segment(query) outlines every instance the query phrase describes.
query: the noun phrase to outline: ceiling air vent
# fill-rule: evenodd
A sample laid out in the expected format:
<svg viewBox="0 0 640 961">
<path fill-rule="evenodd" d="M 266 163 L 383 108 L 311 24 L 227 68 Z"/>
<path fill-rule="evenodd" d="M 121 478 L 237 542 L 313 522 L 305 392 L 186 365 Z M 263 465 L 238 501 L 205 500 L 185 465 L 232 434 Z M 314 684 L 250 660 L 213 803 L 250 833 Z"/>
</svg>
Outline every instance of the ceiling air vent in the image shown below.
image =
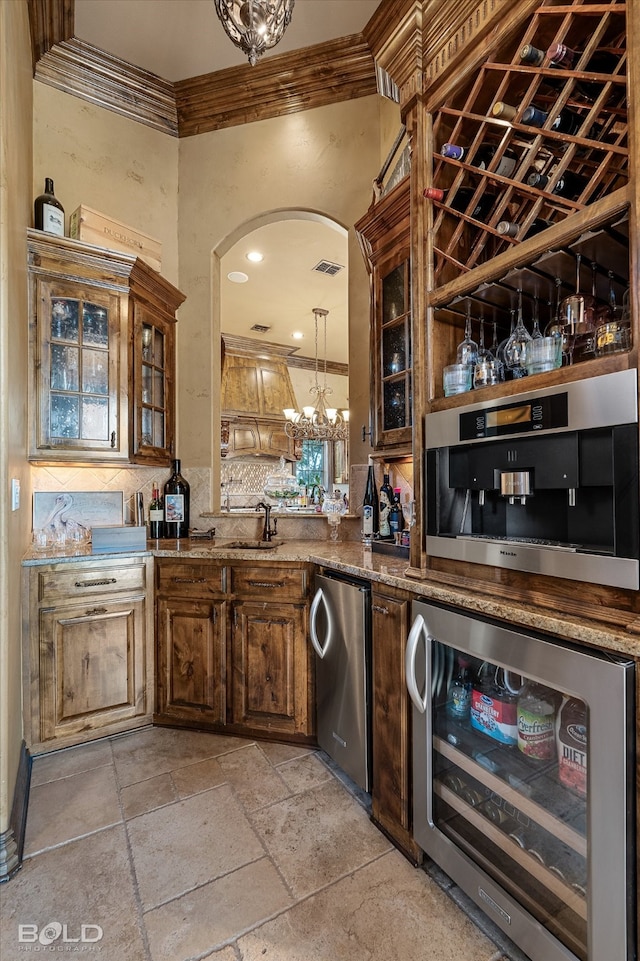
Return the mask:
<svg viewBox="0 0 640 961">
<path fill-rule="evenodd" d="M 253 331 L 260 333 L 265 333 L 267 332 L 272 328 L 269 326 L 258 324 L 254 324 L 250 329 Z"/>
<path fill-rule="evenodd" d="M 343 269 L 343 266 L 322 259 L 312 270 L 331 276 L 334 276 Z"/>
</svg>

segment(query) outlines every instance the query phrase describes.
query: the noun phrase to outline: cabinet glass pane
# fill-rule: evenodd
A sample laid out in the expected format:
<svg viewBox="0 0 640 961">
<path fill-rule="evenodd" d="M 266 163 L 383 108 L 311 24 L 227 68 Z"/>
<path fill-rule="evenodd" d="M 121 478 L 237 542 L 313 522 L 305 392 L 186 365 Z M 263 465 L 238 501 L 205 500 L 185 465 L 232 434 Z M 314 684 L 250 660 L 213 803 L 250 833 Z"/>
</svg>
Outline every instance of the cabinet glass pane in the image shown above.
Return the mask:
<svg viewBox="0 0 640 961">
<path fill-rule="evenodd" d="M 152 368 L 148 365 L 143 363 L 142 368 L 142 402 L 145 404 L 150 404 L 154 402 L 152 391 Z"/>
<path fill-rule="evenodd" d="M 56 340 L 63 340 L 78 343 L 79 337 L 79 303 L 77 299 L 63 298 L 52 299 L 51 310 L 51 339 Z"/>
<path fill-rule="evenodd" d="M 407 426 L 406 409 L 406 387 L 404 379 L 385 383 L 383 390 L 383 402 L 384 406 L 383 417 L 383 425 L 385 430 L 391 430 L 401 428 Z"/>
<path fill-rule="evenodd" d="M 107 398 L 93 397 L 89 395 L 84 395 L 82 401 L 82 436 L 84 439 L 99 440 L 103 440 L 107 439 L 109 433 L 108 422 L 108 402 Z"/>
<path fill-rule="evenodd" d="M 153 421 L 153 411 L 149 408 L 143 408 L 141 414 L 141 442 L 142 446 L 152 446 L 153 442 L 153 433 L 152 429 Z"/>
<path fill-rule="evenodd" d="M 164 344 L 165 337 L 160 330 L 154 328 L 153 351 L 153 362 L 156 367 L 164 368 L 165 361 L 164 358 L 165 353 Z"/>
<path fill-rule="evenodd" d="M 405 266 L 403 262 L 382 280 L 382 320 L 383 324 L 400 316 L 405 312 Z"/>
<path fill-rule="evenodd" d="M 108 355 L 106 351 L 84 349 L 82 352 L 83 374 L 83 383 L 82 388 L 85 393 L 105 395 L 108 394 Z"/>
<path fill-rule="evenodd" d="M 79 395 L 67 395 L 50 392 L 50 432 L 52 437 L 67 438 L 79 438 L 80 430 Z"/>
<path fill-rule="evenodd" d="M 154 429 L 154 446 L 162 448 L 166 446 L 165 435 L 165 417 L 163 412 L 156 410 L 153 415 Z"/>
<path fill-rule="evenodd" d="M 399 373 L 407 368 L 406 345 L 405 327 L 404 322 L 400 324 L 388 327 L 383 329 L 382 338 L 382 352 L 383 376 L 387 376 Z"/>
<path fill-rule="evenodd" d="M 154 370 L 154 386 L 153 401 L 156 407 L 165 407 L 164 384 L 165 380 L 163 370 Z"/>
<path fill-rule="evenodd" d="M 108 319 L 107 310 L 102 306 L 86 302 L 83 305 L 83 342 L 85 346 L 108 348 Z"/>
<path fill-rule="evenodd" d="M 79 352 L 78 348 L 53 343 L 51 347 L 51 358 L 50 385 L 53 390 L 60 390 L 79 391 Z"/>
</svg>

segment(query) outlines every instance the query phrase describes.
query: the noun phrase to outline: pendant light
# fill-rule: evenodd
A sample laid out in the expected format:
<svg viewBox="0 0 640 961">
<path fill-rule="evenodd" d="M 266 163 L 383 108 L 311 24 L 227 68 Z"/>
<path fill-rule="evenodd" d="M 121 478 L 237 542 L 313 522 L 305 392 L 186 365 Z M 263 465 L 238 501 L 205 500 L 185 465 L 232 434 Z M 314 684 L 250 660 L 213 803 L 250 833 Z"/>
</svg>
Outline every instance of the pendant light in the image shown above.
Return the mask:
<svg viewBox="0 0 640 961">
<path fill-rule="evenodd" d="M 217 14 L 225 31 L 233 43 L 247 54 L 249 62 L 253 67 L 264 51 L 273 47 L 280 41 L 291 20 L 295 0 L 214 0 Z"/>
</svg>

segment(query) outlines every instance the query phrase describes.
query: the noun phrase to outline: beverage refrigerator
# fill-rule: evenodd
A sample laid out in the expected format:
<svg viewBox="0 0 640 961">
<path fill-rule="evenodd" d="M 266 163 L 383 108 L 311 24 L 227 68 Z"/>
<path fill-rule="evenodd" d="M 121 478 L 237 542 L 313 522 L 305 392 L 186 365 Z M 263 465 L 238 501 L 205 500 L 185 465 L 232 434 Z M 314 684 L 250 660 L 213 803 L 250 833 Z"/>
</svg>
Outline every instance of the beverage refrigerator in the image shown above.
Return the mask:
<svg viewBox="0 0 640 961">
<path fill-rule="evenodd" d="M 634 838 L 634 662 L 623 656 L 587 648 L 433 603 L 415 601 L 406 651 L 407 686 L 413 703 L 413 783 L 414 836 L 419 845 L 533 961 L 631 961 L 636 958 Z"/>
</svg>

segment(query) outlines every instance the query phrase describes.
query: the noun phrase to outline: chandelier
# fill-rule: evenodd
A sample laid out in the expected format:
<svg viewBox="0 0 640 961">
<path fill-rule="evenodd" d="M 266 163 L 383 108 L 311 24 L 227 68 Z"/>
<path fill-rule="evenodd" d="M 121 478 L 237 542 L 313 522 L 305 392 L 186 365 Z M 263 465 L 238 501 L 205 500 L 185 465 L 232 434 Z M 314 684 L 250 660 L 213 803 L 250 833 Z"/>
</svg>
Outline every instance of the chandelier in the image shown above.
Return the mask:
<svg viewBox="0 0 640 961">
<path fill-rule="evenodd" d="M 295 0 L 215 0 L 216 11 L 225 31 L 233 43 L 240 48 L 248 55 L 249 62 L 253 67 L 261 55 L 280 41 L 291 20 Z"/>
<path fill-rule="evenodd" d="M 329 311 L 321 308 L 314 308 L 315 332 L 315 382 L 309 392 L 315 399 L 315 404 L 303 407 L 301 413 L 292 408 L 284 410 L 286 434 L 295 440 L 348 440 L 348 430 L 349 410 L 340 411 L 327 406 L 326 400 L 332 389 L 327 386 L 326 335 L 326 319 Z M 318 380 L 318 334 L 319 318 L 322 318 L 324 330 L 324 381 L 321 387 Z"/>
</svg>

